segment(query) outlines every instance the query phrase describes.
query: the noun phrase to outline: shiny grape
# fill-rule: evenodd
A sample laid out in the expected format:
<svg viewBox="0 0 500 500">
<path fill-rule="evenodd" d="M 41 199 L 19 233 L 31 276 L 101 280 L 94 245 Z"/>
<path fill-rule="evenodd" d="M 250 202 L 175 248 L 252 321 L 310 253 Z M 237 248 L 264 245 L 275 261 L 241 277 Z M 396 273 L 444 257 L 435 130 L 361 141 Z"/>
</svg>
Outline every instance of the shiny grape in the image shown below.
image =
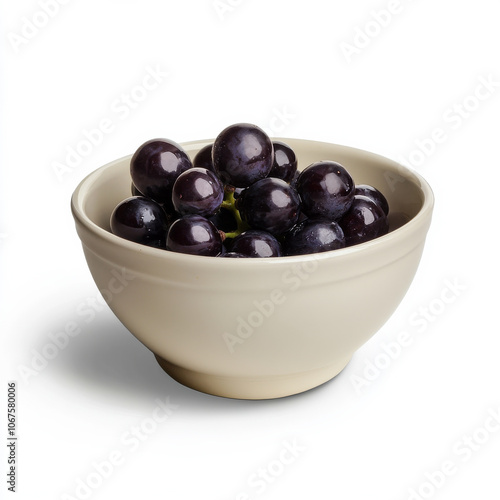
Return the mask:
<svg viewBox="0 0 500 500">
<path fill-rule="evenodd" d="M 275 235 L 279 235 L 292 227 L 298 220 L 300 209 L 300 199 L 295 189 L 288 184 L 284 180 L 269 177 L 256 182 L 249 187 L 242 191 L 236 203 L 236 207 L 239 211 L 243 220 L 245 220 L 252 228 L 261 229 L 269 232 Z"/>
<path fill-rule="evenodd" d="M 323 217 L 334 220 L 339 219 L 349 208 L 353 200 L 355 186 L 352 178 L 345 168 L 338 163 L 331 161 L 320 161 L 312 164 L 305 168 L 300 174 L 297 180 L 297 189 L 302 201 L 302 209 L 305 214 L 310 217 Z"/>
<path fill-rule="evenodd" d="M 219 208 L 223 200 L 224 194 L 224 187 L 216 174 L 204 168 L 192 168 L 180 174 L 173 185 L 172 198 L 172 203 L 174 208 L 180 215 L 195 214 L 207 217 L 214 215 Z"/>
<path fill-rule="evenodd" d="M 173 222 L 167 234 L 167 249 L 175 252 L 207 256 L 217 256 L 221 254 L 223 248 L 221 235 L 215 226 L 205 218 L 199 215 L 187 215 Z"/>
<path fill-rule="evenodd" d="M 137 149 L 131 160 L 130 171 L 133 183 L 142 194 L 162 204 L 171 204 L 171 196 L 173 184 L 179 175 L 186 170 L 193 167 L 191 161 L 181 146 L 174 142 L 166 139 L 155 139 L 146 142 Z"/>
<path fill-rule="evenodd" d="M 389 228 L 387 217 L 381 207 L 371 199 L 362 195 L 356 195 L 350 208 L 338 222 L 344 233 L 346 241 L 346 246 L 350 246 L 366 242 L 379 237 L 387 233 Z"/>
<path fill-rule="evenodd" d="M 161 248 L 165 248 L 166 233 L 168 224 L 166 215 L 162 207 L 154 201 L 141 196 L 134 196 L 126 199 L 119 203 L 112 212 L 110 219 L 111 232 L 116 235 L 134 242 L 150 246 Z"/>
<path fill-rule="evenodd" d="M 254 125 L 243 123 L 228 126 L 215 139 L 212 150 L 212 158 L 215 169 L 223 183 L 238 187 L 246 187 L 263 178 L 267 177 L 272 167 L 274 158 L 272 141 L 263 130 Z"/>
</svg>

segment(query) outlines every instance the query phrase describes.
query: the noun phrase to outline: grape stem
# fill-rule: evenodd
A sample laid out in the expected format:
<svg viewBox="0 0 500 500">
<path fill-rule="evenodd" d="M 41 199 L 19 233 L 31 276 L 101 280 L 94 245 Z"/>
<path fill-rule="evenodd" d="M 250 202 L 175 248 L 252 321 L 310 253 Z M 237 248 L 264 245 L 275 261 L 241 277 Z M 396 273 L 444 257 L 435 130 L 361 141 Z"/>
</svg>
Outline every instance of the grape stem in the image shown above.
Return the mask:
<svg viewBox="0 0 500 500">
<path fill-rule="evenodd" d="M 234 193 L 234 187 L 230 186 L 225 186 L 225 192 L 224 199 L 220 207 L 230 211 L 233 215 L 237 223 L 237 227 L 235 231 L 225 233 L 225 238 L 235 238 L 243 232 L 249 228 L 249 227 L 242 219 L 239 211 L 236 207 Z"/>
</svg>

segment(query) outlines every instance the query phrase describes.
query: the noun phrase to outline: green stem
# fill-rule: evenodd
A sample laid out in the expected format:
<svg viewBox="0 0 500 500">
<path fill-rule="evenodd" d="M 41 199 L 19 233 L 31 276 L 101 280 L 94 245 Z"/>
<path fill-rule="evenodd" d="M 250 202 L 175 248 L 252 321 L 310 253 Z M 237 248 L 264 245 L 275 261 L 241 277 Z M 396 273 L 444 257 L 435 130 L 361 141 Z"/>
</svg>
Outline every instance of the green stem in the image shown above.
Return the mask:
<svg viewBox="0 0 500 500">
<path fill-rule="evenodd" d="M 242 220 L 239 210 L 235 207 L 234 189 L 226 189 L 224 199 L 221 205 L 221 208 L 224 208 L 230 211 L 233 215 L 236 221 L 237 225 L 237 229 L 234 231 L 225 233 L 225 238 L 235 238 L 250 227 Z"/>
<path fill-rule="evenodd" d="M 235 238 L 240 235 L 242 231 L 236 230 L 235 231 L 223 233 L 225 234 L 225 238 Z"/>
</svg>

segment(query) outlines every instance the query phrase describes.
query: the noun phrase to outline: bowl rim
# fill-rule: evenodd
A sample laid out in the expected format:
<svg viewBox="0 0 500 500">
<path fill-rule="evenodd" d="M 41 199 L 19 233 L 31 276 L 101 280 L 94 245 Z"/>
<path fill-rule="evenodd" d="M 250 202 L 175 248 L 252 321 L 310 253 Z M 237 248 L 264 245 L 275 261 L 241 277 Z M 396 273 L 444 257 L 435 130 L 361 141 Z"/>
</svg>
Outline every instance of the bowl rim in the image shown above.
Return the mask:
<svg viewBox="0 0 500 500">
<path fill-rule="evenodd" d="M 428 182 L 415 170 L 382 155 L 358 148 L 334 143 L 306 139 L 273 137 L 272 141 L 292 142 L 297 141 L 326 146 L 334 146 L 356 154 L 361 154 L 383 162 L 397 171 L 420 189 L 423 195 L 422 206 L 412 219 L 387 234 L 366 242 L 348 247 L 319 253 L 300 255 L 263 258 L 234 259 L 216 258 L 173 252 L 158 248 L 151 247 L 130 241 L 113 234 L 95 223 L 89 218 L 84 209 L 85 200 L 93 185 L 103 173 L 117 164 L 131 159 L 133 154 L 126 155 L 105 164 L 85 176 L 78 184 L 71 196 L 70 204 L 71 210 L 75 223 L 79 224 L 102 241 L 110 244 L 119 246 L 130 251 L 140 251 L 142 255 L 171 260 L 175 262 L 188 264 L 201 263 L 208 265 L 241 266 L 243 262 L 249 263 L 253 266 L 275 266 L 280 263 L 288 265 L 316 260 L 338 259 L 346 256 L 369 252 L 376 248 L 391 245 L 394 240 L 402 240 L 431 217 L 434 206 L 434 194 Z M 202 147 L 207 144 L 212 143 L 215 139 L 204 139 L 178 143 L 184 148 Z"/>
</svg>

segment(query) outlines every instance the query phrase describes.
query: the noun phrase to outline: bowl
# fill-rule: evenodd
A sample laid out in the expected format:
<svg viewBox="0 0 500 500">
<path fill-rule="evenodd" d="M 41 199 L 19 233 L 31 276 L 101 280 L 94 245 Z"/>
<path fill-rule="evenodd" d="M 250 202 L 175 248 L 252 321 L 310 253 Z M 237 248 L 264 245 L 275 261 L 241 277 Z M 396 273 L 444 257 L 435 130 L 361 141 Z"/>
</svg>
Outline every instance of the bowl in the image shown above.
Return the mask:
<svg viewBox="0 0 500 500">
<path fill-rule="evenodd" d="M 315 141 L 286 138 L 275 138 L 290 145 L 297 154 L 300 170 L 314 161 L 333 160 L 344 165 L 357 184 L 371 184 L 386 196 L 390 206 L 390 233 L 371 241 L 343 249 L 310 255 L 254 259 L 228 259 L 181 254 L 141 245 L 112 235 L 109 220 L 113 208 L 130 194 L 129 156 L 114 161 L 94 171 L 81 182 L 72 195 L 71 208 L 88 267 L 99 290 L 113 312 L 128 330 L 154 354 L 159 364 L 173 379 L 193 389 L 218 396 L 242 399 L 265 399 L 282 397 L 306 391 L 330 380 L 343 370 L 355 351 L 376 333 L 395 311 L 410 286 L 418 267 L 431 221 L 434 199 L 428 183 L 417 173 L 387 158 L 355 148 Z M 212 139 L 181 144 L 191 158 Z"/>
</svg>

